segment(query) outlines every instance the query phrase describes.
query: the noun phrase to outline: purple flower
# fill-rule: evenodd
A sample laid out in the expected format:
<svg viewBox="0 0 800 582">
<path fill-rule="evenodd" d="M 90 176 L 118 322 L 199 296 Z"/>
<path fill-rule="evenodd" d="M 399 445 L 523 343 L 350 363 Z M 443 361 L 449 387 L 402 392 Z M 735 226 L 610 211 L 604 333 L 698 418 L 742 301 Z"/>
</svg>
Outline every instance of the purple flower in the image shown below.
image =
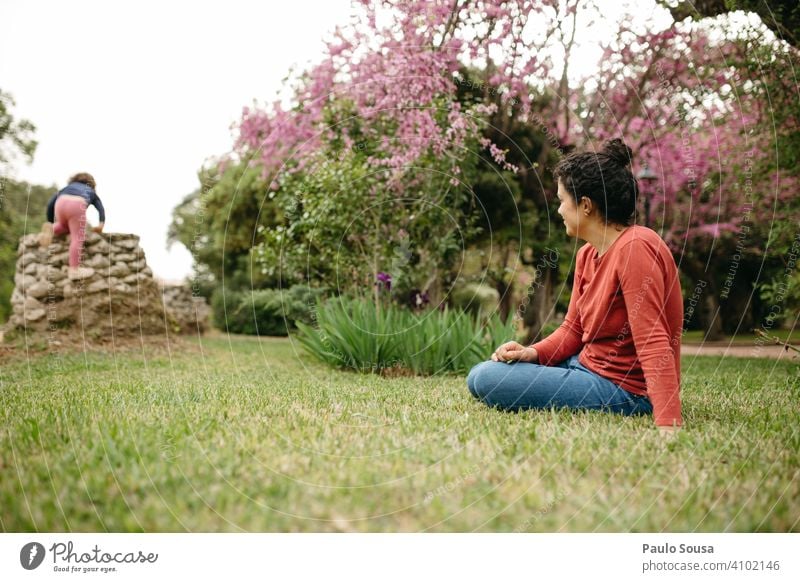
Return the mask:
<svg viewBox="0 0 800 582">
<path fill-rule="evenodd" d="M 384 288 L 388 291 L 392 290 L 391 289 L 391 275 L 387 273 L 383 272 L 379 272 L 377 275 L 377 280 L 376 284 Z"/>
</svg>

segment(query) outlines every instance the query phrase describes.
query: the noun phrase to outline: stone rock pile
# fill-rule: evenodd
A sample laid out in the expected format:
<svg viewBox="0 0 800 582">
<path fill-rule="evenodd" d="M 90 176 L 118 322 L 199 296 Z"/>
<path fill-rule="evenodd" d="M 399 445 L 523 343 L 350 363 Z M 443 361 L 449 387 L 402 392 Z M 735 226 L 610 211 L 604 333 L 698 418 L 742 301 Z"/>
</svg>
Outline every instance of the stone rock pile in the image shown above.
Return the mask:
<svg viewBox="0 0 800 582">
<path fill-rule="evenodd" d="M 163 302 L 171 312 L 182 332 L 189 333 L 195 331 L 201 333 L 205 332 L 210 324 L 211 309 L 203 297 L 195 296 L 190 285 L 186 284 L 178 285 L 162 285 L 162 292 Z"/>
<path fill-rule="evenodd" d="M 45 249 L 40 249 L 37 234 L 26 235 L 20 239 L 15 277 L 15 288 L 11 298 L 13 311 L 9 323 L 10 328 L 23 328 L 29 332 L 83 331 L 96 338 L 102 335 L 148 335 L 169 332 L 197 333 L 198 323 L 192 320 L 185 306 L 179 305 L 174 309 L 165 298 L 146 262 L 145 256 L 139 245 L 139 237 L 133 234 L 115 233 L 100 234 L 87 232 L 81 266 L 90 268 L 95 272 L 85 279 L 73 281 L 68 278 L 68 237 L 58 237 Z M 194 313 L 201 313 L 205 318 L 200 325 L 201 330 L 206 328 L 207 311 L 193 307 Z M 181 295 L 170 290 L 169 298 Z"/>
</svg>

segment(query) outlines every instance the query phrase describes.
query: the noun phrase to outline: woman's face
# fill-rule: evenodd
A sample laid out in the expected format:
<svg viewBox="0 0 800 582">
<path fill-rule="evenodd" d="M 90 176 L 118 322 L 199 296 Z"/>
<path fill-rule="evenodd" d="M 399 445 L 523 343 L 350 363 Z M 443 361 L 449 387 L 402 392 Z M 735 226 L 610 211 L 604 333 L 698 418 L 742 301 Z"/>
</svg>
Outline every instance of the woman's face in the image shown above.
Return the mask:
<svg viewBox="0 0 800 582">
<path fill-rule="evenodd" d="M 560 179 L 558 182 L 558 191 L 557 195 L 560 201 L 560 205 L 557 211 L 564 221 L 566 229 L 566 234 L 571 237 L 576 237 L 578 234 L 580 219 L 580 212 L 573 197 L 564 187 Z"/>
</svg>

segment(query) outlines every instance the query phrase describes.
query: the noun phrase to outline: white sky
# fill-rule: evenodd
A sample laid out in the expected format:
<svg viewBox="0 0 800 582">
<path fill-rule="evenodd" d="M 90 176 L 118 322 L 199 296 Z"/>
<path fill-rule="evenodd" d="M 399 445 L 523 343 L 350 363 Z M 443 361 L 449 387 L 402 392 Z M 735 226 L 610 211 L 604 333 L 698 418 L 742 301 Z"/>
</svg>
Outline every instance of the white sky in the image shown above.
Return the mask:
<svg viewBox="0 0 800 582">
<path fill-rule="evenodd" d="M 320 58 L 324 35 L 349 19 L 350 0 L 284 1 L 143 1 L 126 3 L 83 0 L 58 1 L 0 0 L 0 87 L 16 99 L 15 117 L 30 119 L 37 127 L 38 148 L 31 166 L 18 161 L 14 177 L 34 183 L 63 187 L 71 174 L 86 170 L 94 175 L 107 212 L 106 231 L 139 233 L 150 266 L 159 278 L 178 280 L 191 272 L 191 255 L 180 244 L 166 249 L 166 234 L 173 207 L 187 194 L 198 187 L 196 172 L 207 158 L 229 151 L 232 144 L 231 123 L 238 120 L 243 106 L 273 100 L 291 66 Z M 571 76 L 585 73 L 597 55 L 590 43 L 606 34 L 609 28 L 596 24 L 578 35 L 584 44 L 577 52 Z M 653 0 L 635 3 L 637 13 L 646 21 L 653 13 Z M 619 2 L 600 0 L 610 12 L 620 13 Z M 96 223 L 97 215 L 92 208 L 88 217 Z"/>
<path fill-rule="evenodd" d="M 302 2 L 224 0 L 219 2 L 138 2 L 0 0 L 0 87 L 15 97 L 15 118 L 27 118 L 37 126 L 38 148 L 31 166 L 19 159 L 14 177 L 39 184 L 65 186 L 69 176 L 81 170 L 94 174 L 106 211 L 106 231 L 139 233 L 149 265 L 160 278 L 178 279 L 191 273 L 191 255 L 180 244 L 166 251 L 166 233 L 173 207 L 187 194 L 199 186 L 196 173 L 207 157 L 229 151 L 233 142 L 229 124 L 238 120 L 243 106 L 272 99 L 292 65 L 320 57 L 323 35 L 349 18 L 349 0 Z M 97 215 L 91 208 L 89 218 L 96 224 Z"/>
</svg>

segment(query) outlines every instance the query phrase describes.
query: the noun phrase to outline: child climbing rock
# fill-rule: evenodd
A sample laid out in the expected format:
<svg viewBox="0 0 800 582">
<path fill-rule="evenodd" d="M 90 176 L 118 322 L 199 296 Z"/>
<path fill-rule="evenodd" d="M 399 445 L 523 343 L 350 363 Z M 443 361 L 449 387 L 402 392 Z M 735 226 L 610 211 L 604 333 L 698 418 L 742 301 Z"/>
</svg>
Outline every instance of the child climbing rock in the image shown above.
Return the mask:
<svg viewBox="0 0 800 582">
<path fill-rule="evenodd" d="M 39 239 L 40 248 L 45 248 L 51 243 L 53 235 L 70 234 L 69 259 L 68 275 L 71 280 L 85 279 L 95 274 L 93 269 L 79 266 L 84 244 L 86 228 L 86 210 L 89 205 L 94 205 L 99 214 L 99 225 L 93 228 L 94 232 L 100 233 L 103 229 L 105 220 L 105 213 L 103 205 L 95 190 L 96 182 L 92 175 L 87 173 L 79 173 L 71 177 L 67 186 L 53 195 L 50 200 L 47 207 L 47 221 L 43 224 Z"/>
</svg>

